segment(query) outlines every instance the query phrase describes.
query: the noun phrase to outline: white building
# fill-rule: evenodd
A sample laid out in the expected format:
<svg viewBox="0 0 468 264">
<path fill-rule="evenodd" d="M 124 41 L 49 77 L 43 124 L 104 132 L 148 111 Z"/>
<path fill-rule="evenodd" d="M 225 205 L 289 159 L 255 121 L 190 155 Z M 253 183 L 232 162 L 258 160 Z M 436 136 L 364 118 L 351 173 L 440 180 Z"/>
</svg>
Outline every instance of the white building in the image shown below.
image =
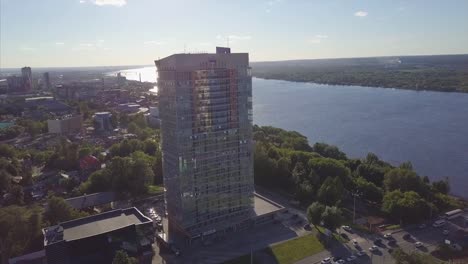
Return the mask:
<svg viewBox="0 0 468 264">
<path fill-rule="evenodd" d="M 77 133 L 81 132 L 82 128 L 82 116 L 80 115 L 67 115 L 61 117 L 57 119 L 47 121 L 48 125 L 48 131 L 49 133 L 58 134 L 62 134 Z"/>
</svg>

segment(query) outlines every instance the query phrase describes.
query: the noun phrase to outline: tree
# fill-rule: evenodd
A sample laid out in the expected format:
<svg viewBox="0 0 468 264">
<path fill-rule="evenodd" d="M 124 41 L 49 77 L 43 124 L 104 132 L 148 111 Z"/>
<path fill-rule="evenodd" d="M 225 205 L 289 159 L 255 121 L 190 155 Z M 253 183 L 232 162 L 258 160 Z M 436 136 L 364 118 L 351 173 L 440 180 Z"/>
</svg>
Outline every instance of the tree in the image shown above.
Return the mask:
<svg viewBox="0 0 468 264">
<path fill-rule="evenodd" d="M 116 251 L 112 264 L 136 264 L 137 262 L 137 260 L 135 258 L 129 257 L 127 253 L 126 252 L 122 250 L 117 250 L 119 251 Z"/>
<path fill-rule="evenodd" d="M 309 160 L 308 165 L 310 169 L 315 171 L 320 177 L 322 183 L 328 176 L 332 178 L 336 177 L 340 178 L 342 183 L 347 184 L 351 182 L 350 175 L 350 170 L 343 165 L 343 163 L 337 160 L 329 158 L 314 158 Z"/>
<path fill-rule="evenodd" d="M 23 188 L 19 185 L 14 184 L 11 188 L 10 188 L 8 201 L 7 202 L 8 204 L 23 205 L 24 203 L 24 195 Z"/>
<path fill-rule="evenodd" d="M 12 206 L 5 207 L 0 208 L 0 252 L 2 252 L 1 257 L 2 263 L 8 263 L 9 258 L 23 254 L 25 249 L 29 247 L 31 241 L 39 234 L 40 236 L 40 227 L 42 226 L 41 219 L 32 215 L 39 214 L 38 208 L 31 208 L 29 211 L 26 207 Z"/>
<path fill-rule="evenodd" d="M 400 222 L 406 222 L 415 223 L 427 217 L 430 209 L 430 205 L 414 191 L 402 192 L 400 190 L 397 190 L 386 193 L 383 199 L 382 207 L 382 211 L 387 212 L 390 216 L 400 220 Z"/>
<path fill-rule="evenodd" d="M 11 181 L 11 176 L 6 170 L 2 169 L 0 169 L 0 193 L 3 191 L 7 191 L 10 189 Z"/>
<path fill-rule="evenodd" d="M 383 190 L 375 185 L 374 183 L 368 181 L 362 177 L 359 177 L 355 179 L 356 188 L 363 194 L 363 198 L 370 201 L 378 203 L 380 203 L 383 197 Z"/>
<path fill-rule="evenodd" d="M 373 183 L 377 186 L 381 187 L 383 184 L 384 176 L 385 172 L 383 168 L 374 164 L 364 163 L 358 166 L 356 171 L 358 175 L 362 177 L 368 181 Z"/>
<path fill-rule="evenodd" d="M 384 180 L 384 185 L 387 191 L 392 191 L 398 189 L 402 191 L 415 191 L 419 193 L 425 193 L 426 189 L 424 184 L 421 179 L 415 172 L 411 170 L 398 168 L 394 168 L 385 173 Z"/>
<path fill-rule="evenodd" d="M 321 156 L 334 159 L 341 160 L 345 160 L 347 159 L 346 154 L 340 151 L 337 146 L 329 145 L 324 143 L 320 143 L 316 142 L 312 147 L 313 151 L 319 153 Z"/>
<path fill-rule="evenodd" d="M 341 211 L 338 207 L 334 206 L 330 207 L 328 205 L 323 212 L 321 217 L 325 227 L 332 231 L 333 232 L 341 225 L 342 221 L 342 213 Z"/>
<path fill-rule="evenodd" d="M 340 201 L 343 196 L 344 191 L 344 187 L 339 177 L 335 177 L 335 178 L 328 177 L 319 189 L 317 198 L 321 203 L 332 206 L 335 205 L 339 204 Z"/>
<path fill-rule="evenodd" d="M 439 192 L 443 194 L 448 194 L 450 190 L 450 186 L 449 183 L 448 178 L 445 178 L 445 179 L 433 182 L 432 184 L 432 188 L 437 192 Z"/>
<path fill-rule="evenodd" d="M 88 215 L 87 213 L 78 211 L 71 207 L 63 198 L 53 196 L 48 200 L 45 214 L 45 218 L 53 225 L 57 224 L 61 222 L 67 221 L 86 216 Z"/>
<path fill-rule="evenodd" d="M 322 217 L 322 215 L 325 210 L 325 205 L 322 204 L 318 202 L 313 202 L 307 209 L 307 218 L 310 224 L 316 225 L 320 224 Z"/>
</svg>

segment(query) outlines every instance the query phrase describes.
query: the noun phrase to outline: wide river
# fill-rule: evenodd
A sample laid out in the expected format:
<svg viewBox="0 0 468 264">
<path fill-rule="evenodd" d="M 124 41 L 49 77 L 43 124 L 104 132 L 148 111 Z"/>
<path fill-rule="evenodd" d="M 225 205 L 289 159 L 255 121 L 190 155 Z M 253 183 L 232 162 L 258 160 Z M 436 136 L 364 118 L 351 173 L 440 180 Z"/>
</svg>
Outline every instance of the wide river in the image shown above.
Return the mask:
<svg viewBox="0 0 468 264">
<path fill-rule="evenodd" d="M 307 136 L 310 143 L 321 142 L 336 145 L 350 157 L 357 158 L 365 157 L 369 152 L 375 153 L 382 159 L 396 165 L 406 161 L 411 161 L 416 171 L 421 175 L 426 175 L 433 180 L 449 177 L 452 193 L 468 198 L 468 94 L 432 92 L 421 92 L 393 89 L 303 83 L 253 78 L 254 123 L 260 125 L 269 125 L 289 130 L 295 130 Z M 142 79 L 149 80 L 156 80 L 154 67 L 143 68 Z"/>
</svg>

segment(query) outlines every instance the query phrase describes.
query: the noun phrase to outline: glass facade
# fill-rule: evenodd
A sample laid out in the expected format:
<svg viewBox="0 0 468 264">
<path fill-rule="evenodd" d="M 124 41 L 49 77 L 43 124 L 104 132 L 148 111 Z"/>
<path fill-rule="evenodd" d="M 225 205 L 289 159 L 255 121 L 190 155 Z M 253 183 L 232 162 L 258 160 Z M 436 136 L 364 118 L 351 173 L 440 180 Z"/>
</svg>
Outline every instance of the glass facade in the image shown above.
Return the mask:
<svg viewBox="0 0 468 264">
<path fill-rule="evenodd" d="M 190 237 L 215 230 L 221 230 L 249 218 L 253 207 L 253 194 L 254 188 L 253 171 L 252 130 L 252 85 L 247 54 L 202 54 L 178 54 L 156 62 L 159 75 L 158 83 L 163 157 L 163 167 L 167 206 L 169 221 Z M 178 67 L 170 58 L 174 56 L 185 56 L 183 67 Z M 240 63 L 233 62 L 240 57 Z M 192 66 L 190 56 L 194 56 Z"/>
</svg>

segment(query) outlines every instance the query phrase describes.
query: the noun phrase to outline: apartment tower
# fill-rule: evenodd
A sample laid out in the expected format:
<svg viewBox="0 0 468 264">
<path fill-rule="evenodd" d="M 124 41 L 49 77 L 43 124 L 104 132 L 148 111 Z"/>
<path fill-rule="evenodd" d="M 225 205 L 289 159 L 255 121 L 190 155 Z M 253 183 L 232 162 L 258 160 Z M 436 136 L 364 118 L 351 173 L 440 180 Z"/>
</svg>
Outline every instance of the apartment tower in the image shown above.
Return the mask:
<svg viewBox="0 0 468 264">
<path fill-rule="evenodd" d="M 165 193 L 169 223 L 169 234 L 175 232 L 189 239 L 207 236 L 219 232 L 233 231 L 242 227 L 243 222 L 251 218 L 254 204 L 253 154 L 252 141 L 252 80 L 250 71 L 248 53 L 230 53 L 230 48 L 217 48 L 216 53 L 190 54 L 177 54 L 155 61 L 158 73 L 159 108 L 160 112 Z"/>
</svg>

